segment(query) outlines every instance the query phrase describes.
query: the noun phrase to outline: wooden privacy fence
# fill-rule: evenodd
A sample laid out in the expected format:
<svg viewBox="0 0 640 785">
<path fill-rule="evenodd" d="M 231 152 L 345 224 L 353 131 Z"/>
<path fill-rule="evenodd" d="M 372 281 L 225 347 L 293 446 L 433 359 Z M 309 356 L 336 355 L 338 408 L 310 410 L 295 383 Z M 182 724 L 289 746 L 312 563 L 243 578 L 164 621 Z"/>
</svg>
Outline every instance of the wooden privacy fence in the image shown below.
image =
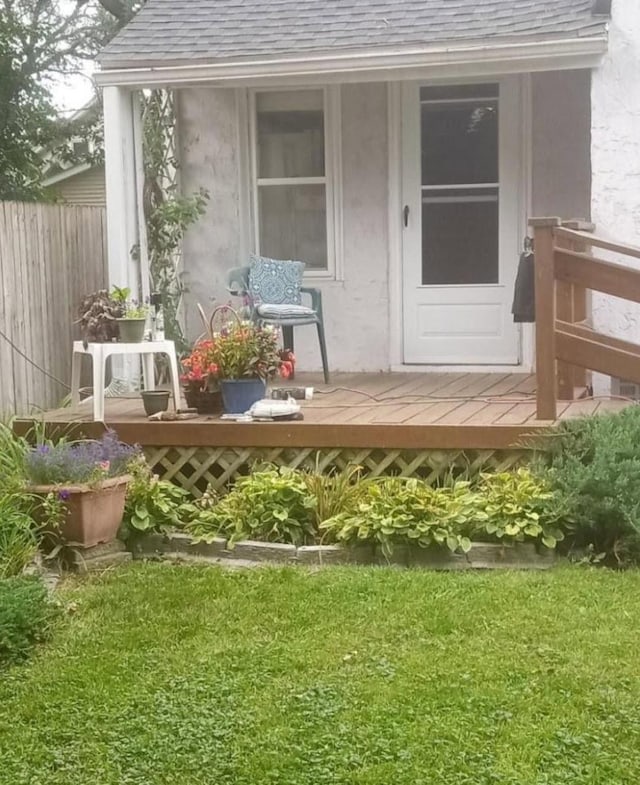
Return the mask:
<svg viewBox="0 0 640 785">
<path fill-rule="evenodd" d="M 58 405 L 69 391 L 72 340 L 79 337 L 75 322 L 83 295 L 104 287 L 107 281 L 106 216 L 104 208 L 4 202 L 0 202 L 0 385 L 0 416 Z"/>
<path fill-rule="evenodd" d="M 640 270 L 593 256 L 595 248 L 629 258 L 640 259 L 640 248 L 612 242 L 562 223 L 558 218 L 531 219 L 534 230 L 535 254 L 537 405 L 537 419 L 556 420 L 558 397 L 572 399 L 575 387 L 585 383 L 585 368 L 640 384 L 640 345 L 595 331 L 590 324 L 587 292 L 596 291 L 640 304 Z"/>
</svg>

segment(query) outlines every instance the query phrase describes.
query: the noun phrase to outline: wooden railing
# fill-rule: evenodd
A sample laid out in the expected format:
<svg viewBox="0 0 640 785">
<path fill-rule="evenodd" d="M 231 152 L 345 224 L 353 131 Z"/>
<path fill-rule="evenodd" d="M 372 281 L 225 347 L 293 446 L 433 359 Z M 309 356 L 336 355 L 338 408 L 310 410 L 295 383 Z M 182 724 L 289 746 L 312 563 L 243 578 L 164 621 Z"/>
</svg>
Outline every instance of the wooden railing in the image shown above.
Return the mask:
<svg viewBox="0 0 640 785">
<path fill-rule="evenodd" d="M 640 270 L 593 256 L 595 248 L 622 256 L 640 260 L 640 248 L 608 241 L 591 234 L 593 228 L 590 224 L 564 223 L 558 218 L 531 219 L 535 244 L 537 419 L 556 420 L 558 399 L 573 399 L 575 389 L 585 386 L 588 379 L 586 369 L 640 383 L 640 345 L 596 332 L 590 324 L 590 291 L 596 291 L 640 304 Z"/>
</svg>

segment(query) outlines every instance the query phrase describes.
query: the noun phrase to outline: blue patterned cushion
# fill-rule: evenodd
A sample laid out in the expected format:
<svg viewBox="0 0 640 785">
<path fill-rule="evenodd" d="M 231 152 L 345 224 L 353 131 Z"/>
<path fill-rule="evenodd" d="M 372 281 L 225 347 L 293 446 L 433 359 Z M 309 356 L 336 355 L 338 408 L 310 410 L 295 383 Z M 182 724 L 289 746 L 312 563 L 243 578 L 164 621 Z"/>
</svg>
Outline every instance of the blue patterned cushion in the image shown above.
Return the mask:
<svg viewBox="0 0 640 785">
<path fill-rule="evenodd" d="M 252 255 L 250 261 L 249 290 L 254 303 L 284 304 L 301 305 L 300 288 L 305 267 L 304 263 L 297 261 L 282 261 Z"/>
</svg>

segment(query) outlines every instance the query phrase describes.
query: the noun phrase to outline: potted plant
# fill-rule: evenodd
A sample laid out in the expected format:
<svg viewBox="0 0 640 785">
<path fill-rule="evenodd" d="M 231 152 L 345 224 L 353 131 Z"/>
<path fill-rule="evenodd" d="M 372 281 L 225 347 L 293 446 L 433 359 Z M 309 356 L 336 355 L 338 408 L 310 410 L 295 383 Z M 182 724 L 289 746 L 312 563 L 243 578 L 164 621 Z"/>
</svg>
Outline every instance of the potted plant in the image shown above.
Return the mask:
<svg viewBox="0 0 640 785">
<path fill-rule="evenodd" d="M 185 399 L 189 408 L 196 409 L 199 414 L 215 414 L 222 411 L 222 398 L 218 378 L 218 368 L 215 361 L 214 339 L 198 341 L 189 355 L 182 360 L 184 372 L 181 376 L 181 380 L 184 386 Z"/>
<path fill-rule="evenodd" d="M 111 296 L 119 310 L 119 314 L 116 320 L 118 325 L 120 341 L 127 343 L 140 343 L 144 338 L 145 326 L 148 313 L 148 306 L 130 298 L 131 293 L 130 289 L 125 287 L 123 288 L 113 286 Z"/>
<path fill-rule="evenodd" d="M 224 410 L 228 413 L 242 413 L 248 411 L 255 402 L 265 397 L 267 380 L 271 379 L 280 369 L 282 362 L 278 346 L 278 330 L 271 326 L 262 326 L 252 321 L 244 321 L 228 306 L 223 306 L 215 310 L 230 317 L 230 322 L 217 332 L 212 332 L 212 347 L 211 358 L 216 367 L 221 390 Z M 215 321 L 215 311 L 210 323 Z"/>
<path fill-rule="evenodd" d="M 60 521 L 56 521 L 63 539 L 85 548 L 115 539 L 123 517 L 127 485 L 129 480 L 128 467 L 132 459 L 139 454 L 139 449 L 120 443 L 114 431 L 107 431 L 101 440 L 72 442 L 62 440 L 56 444 L 40 444 L 26 454 L 25 463 L 26 474 L 29 484 L 27 491 L 50 500 L 55 500 L 61 507 Z"/>
<path fill-rule="evenodd" d="M 80 305 L 78 322 L 81 328 L 84 341 L 104 343 L 116 340 L 118 336 L 118 318 L 121 314 L 121 307 L 113 299 L 108 290 L 104 289 L 88 295 L 84 297 Z"/>
<path fill-rule="evenodd" d="M 140 394 L 142 399 L 145 412 L 149 417 L 160 412 L 164 412 L 168 409 L 170 394 L 169 390 L 142 390 Z"/>
</svg>

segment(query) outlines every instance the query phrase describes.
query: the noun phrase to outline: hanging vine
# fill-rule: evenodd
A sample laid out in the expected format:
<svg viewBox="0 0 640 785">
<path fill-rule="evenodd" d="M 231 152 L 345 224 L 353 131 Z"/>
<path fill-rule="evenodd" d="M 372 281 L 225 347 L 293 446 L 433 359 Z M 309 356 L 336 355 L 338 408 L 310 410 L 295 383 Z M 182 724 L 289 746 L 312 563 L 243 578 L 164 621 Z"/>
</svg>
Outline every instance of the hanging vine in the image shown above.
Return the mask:
<svg viewBox="0 0 640 785">
<path fill-rule="evenodd" d="M 182 267 L 182 242 L 187 229 L 205 213 L 209 195 L 205 188 L 189 195 L 181 195 L 179 188 L 179 162 L 176 146 L 176 121 L 174 95 L 170 90 L 155 90 L 141 94 L 142 108 L 144 167 L 144 204 L 152 291 L 161 295 L 166 338 L 175 341 L 177 352 L 182 353 L 188 349 L 189 345 L 184 332 L 182 306 L 186 289 Z"/>
</svg>

